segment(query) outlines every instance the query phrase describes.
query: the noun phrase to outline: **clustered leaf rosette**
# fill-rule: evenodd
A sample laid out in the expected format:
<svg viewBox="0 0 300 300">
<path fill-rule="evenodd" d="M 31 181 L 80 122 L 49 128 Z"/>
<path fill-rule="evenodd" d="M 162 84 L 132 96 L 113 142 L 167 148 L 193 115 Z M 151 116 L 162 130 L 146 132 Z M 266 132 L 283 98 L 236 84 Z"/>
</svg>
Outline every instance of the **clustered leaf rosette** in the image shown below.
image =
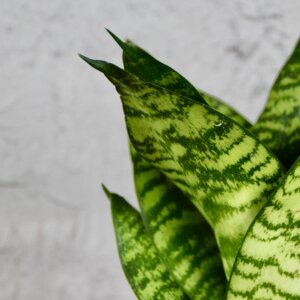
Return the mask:
<svg viewBox="0 0 300 300">
<path fill-rule="evenodd" d="M 281 70 L 270 92 L 266 106 L 256 124 L 252 124 L 232 108 L 217 98 L 196 88 L 177 72 L 159 61 L 130 41 L 124 42 L 109 32 L 123 51 L 124 70 L 108 62 L 81 57 L 90 65 L 103 73 L 116 88 L 122 102 L 133 164 L 135 186 L 140 212 L 136 211 L 125 199 L 104 189 L 111 203 L 112 214 L 120 259 L 126 276 L 138 299 L 148 300 L 159 299 L 300 299 L 300 70 L 300 41 L 296 46 L 292 54 Z"/>
</svg>

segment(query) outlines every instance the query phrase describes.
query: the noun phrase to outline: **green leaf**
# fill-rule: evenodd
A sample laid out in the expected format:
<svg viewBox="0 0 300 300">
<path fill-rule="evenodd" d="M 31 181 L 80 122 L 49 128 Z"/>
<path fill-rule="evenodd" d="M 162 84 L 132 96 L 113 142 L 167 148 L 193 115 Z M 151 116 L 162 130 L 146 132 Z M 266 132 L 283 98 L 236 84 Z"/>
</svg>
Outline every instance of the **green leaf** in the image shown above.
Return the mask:
<svg viewBox="0 0 300 300">
<path fill-rule="evenodd" d="M 231 119 L 235 121 L 242 126 L 249 129 L 253 126 L 247 119 L 240 114 L 227 104 L 225 103 L 221 100 L 200 90 L 198 90 L 199 92 L 205 100 L 208 105 L 212 108 L 223 114 Z"/>
<path fill-rule="evenodd" d="M 109 33 L 122 49 L 123 51 L 123 57 L 124 69 L 133 74 L 139 78 L 143 81 L 155 84 L 169 90 L 184 96 L 195 100 L 205 104 L 205 101 L 196 88 L 177 72 L 168 66 L 164 64 L 157 60 L 145 51 L 133 43 L 128 41 L 126 42 L 121 41 L 117 36 L 108 30 Z"/>
<path fill-rule="evenodd" d="M 284 169 L 274 155 L 269 151 L 245 129 L 228 118 L 207 106 L 149 83 L 142 82 L 138 78 L 119 68 L 106 62 L 93 60 L 83 57 L 90 65 L 102 72 L 116 87 L 121 97 L 129 136 L 134 147 L 142 157 L 159 169 L 179 187 L 184 193 L 188 194 L 192 201 L 213 228 L 221 254 L 226 275 L 229 276 L 238 250 L 242 240 L 250 224 L 284 174 Z"/>
<path fill-rule="evenodd" d="M 117 36 L 108 30 L 110 34 L 123 50 L 123 59 L 124 69 L 130 73 L 138 77 L 143 81 L 151 83 L 167 89 L 173 92 L 192 99 L 201 103 L 210 105 L 213 108 L 234 120 L 244 127 L 249 128 L 252 126 L 246 119 L 229 106 L 218 99 L 198 89 L 198 90 L 183 77 L 178 73 L 168 66 L 159 61 L 153 57 L 144 50 L 133 43 L 128 41 L 126 42 L 121 41 Z"/>
<path fill-rule="evenodd" d="M 235 299 L 285 299 L 289 300 L 296 299 L 300 299 L 300 156 L 297 161 L 293 166 L 280 186 L 256 218 L 249 230 L 243 243 L 234 266 L 229 286 L 228 295 L 228 300 Z"/>
<path fill-rule="evenodd" d="M 182 299 L 189 300 L 180 288 L 171 278 L 166 268 L 160 259 L 151 239 L 146 233 L 139 213 L 121 197 L 115 194 L 111 194 L 104 186 L 104 189 L 111 203 L 112 216 L 118 248 L 119 255 L 124 272 L 130 284 L 138 299 L 143 300 L 157 299 L 166 300 Z"/>
<path fill-rule="evenodd" d="M 148 232 L 151 236 L 161 258 L 174 279 L 191 299 L 203 300 L 212 299 L 219 300 L 224 298 L 226 281 L 218 249 L 213 232 L 208 224 L 185 195 L 160 172 L 140 157 L 136 151 L 131 147 L 134 170 L 136 190 L 143 220 Z"/>
<path fill-rule="evenodd" d="M 287 168 L 295 161 L 300 154 L 300 39 L 298 42 L 292 54 L 280 72 L 270 92 L 269 98 L 265 108 L 258 120 L 252 131 L 260 140 L 274 152 Z"/>
</svg>

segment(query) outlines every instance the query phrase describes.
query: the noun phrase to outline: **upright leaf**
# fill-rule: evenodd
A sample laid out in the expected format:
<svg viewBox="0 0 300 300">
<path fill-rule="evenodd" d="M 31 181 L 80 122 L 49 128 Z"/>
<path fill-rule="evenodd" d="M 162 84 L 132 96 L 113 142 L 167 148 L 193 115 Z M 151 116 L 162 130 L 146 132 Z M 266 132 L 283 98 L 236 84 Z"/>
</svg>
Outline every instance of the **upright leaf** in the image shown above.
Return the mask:
<svg viewBox="0 0 300 300">
<path fill-rule="evenodd" d="M 258 120 L 252 131 L 259 139 L 275 153 L 287 168 L 295 161 L 300 154 L 300 40 L 299 40 L 292 54 L 280 72 L 272 88 L 265 108 Z"/>
<path fill-rule="evenodd" d="M 174 279 L 191 299 L 203 300 L 212 299 L 219 300 L 224 298 L 225 292 L 226 279 L 223 270 L 220 256 L 214 235 L 210 227 L 197 210 L 176 186 L 171 183 L 164 175 L 139 156 L 131 146 L 131 151 L 133 160 L 134 172 L 136 190 L 143 220 L 148 231 L 151 236 L 161 258 Z"/>
<path fill-rule="evenodd" d="M 259 214 L 250 228 L 244 241 L 234 266 L 229 286 L 228 295 L 228 300 L 235 299 L 284 299 L 289 300 L 296 299 L 300 299 L 300 156 L 297 161 L 289 172 L 279 188 Z"/>
<path fill-rule="evenodd" d="M 188 299 L 176 283 L 171 278 L 167 270 L 161 261 L 155 248 L 152 243 L 151 239 L 146 233 L 139 213 L 132 207 L 121 197 L 115 194 L 111 194 L 105 187 L 104 189 L 107 195 L 110 200 L 114 227 L 118 248 L 120 258 L 124 272 L 130 284 L 138 299 L 142 300 L 159 299 L 161 300 Z"/>
<path fill-rule="evenodd" d="M 160 62 L 153 57 L 145 51 L 136 45 L 131 42 L 126 42 L 121 41 L 118 37 L 108 30 L 110 34 L 123 50 L 123 61 L 125 70 L 133 74 L 138 77 L 142 80 L 147 82 L 152 83 L 184 96 L 191 98 L 201 103 L 205 103 L 205 101 L 196 88 L 177 72 L 168 66 Z"/>
<path fill-rule="evenodd" d="M 106 62 L 93 60 L 83 57 L 90 65 L 104 73 L 109 80 L 115 85 L 121 97 L 128 131 L 132 143 L 140 155 L 159 169 L 179 187 L 182 191 L 186 193 L 213 228 L 222 257 L 226 275 L 229 276 L 234 260 L 243 238 L 250 224 L 284 174 L 284 169 L 276 158 L 257 140 L 242 127 L 228 118 L 205 105 L 199 103 L 149 83 L 141 82 L 138 78 L 119 68 Z"/>
<path fill-rule="evenodd" d="M 124 69 L 130 73 L 138 77 L 143 81 L 151 83 L 167 89 L 178 94 L 195 100 L 201 103 L 210 105 L 213 108 L 229 117 L 248 129 L 252 126 L 246 119 L 225 103 L 215 97 L 197 89 L 182 76 L 177 72 L 168 66 L 160 62 L 144 50 L 131 42 L 123 42 L 115 35 L 112 32 L 108 31 L 117 43 L 119 44 L 123 51 L 123 59 Z"/>
</svg>

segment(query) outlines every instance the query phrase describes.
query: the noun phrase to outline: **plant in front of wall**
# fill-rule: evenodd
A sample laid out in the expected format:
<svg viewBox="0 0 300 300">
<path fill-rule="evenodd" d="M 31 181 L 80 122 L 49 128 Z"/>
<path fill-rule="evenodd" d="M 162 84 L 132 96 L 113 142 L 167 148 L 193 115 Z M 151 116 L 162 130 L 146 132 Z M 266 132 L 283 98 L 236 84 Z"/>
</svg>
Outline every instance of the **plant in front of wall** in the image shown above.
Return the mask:
<svg viewBox="0 0 300 300">
<path fill-rule="evenodd" d="M 250 124 L 247 120 L 220 100 L 197 89 L 178 73 L 129 41 L 124 42 L 110 33 L 122 49 L 124 70 L 107 62 L 81 57 L 94 68 L 100 71 L 113 83 L 121 97 L 130 144 L 136 190 L 140 212 L 131 207 L 123 198 L 104 189 L 111 202 L 112 213 L 120 258 L 125 274 L 137 297 L 144 300 L 160 299 L 300 299 L 300 161 L 299 157 L 300 151 L 300 41 L 296 46 L 292 54 L 280 72 L 271 90 L 266 107 L 255 125 Z"/>
</svg>

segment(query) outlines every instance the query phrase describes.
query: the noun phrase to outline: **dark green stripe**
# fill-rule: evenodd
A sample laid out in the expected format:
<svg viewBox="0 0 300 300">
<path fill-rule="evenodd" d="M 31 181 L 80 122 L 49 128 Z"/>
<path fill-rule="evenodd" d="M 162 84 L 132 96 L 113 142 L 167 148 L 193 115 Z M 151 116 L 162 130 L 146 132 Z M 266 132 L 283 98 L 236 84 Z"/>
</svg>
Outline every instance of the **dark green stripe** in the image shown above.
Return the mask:
<svg viewBox="0 0 300 300">
<path fill-rule="evenodd" d="M 249 229 L 235 263 L 230 280 L 227 299 L 294 299 L 300 299 L 300 189 L 300 157 L 286 176 L 284 180 L 259 214 Z M 272 295 L 266 297 L 266 288 Z"/>
<path fill-rule="evenodd" d="M 288 169 L 300 154 L 300 40 L 299 40 L 291 56 L 281 70 L 270 92 L 269 97 L 265 108 L 254 127 L 252 128 L 252 132 L 267 146 L 277 155 Z"/>
<path fill-rule="evenodd" d="M 105 189 L 105 191 L 111 202 L 111 207 L 114 226 L 120 258 L 124 272 L 130 284 L 138 299 L 145 300 L 156 299 L 167 300 L 180 299 L 188 300 L 188 298 L 175 282 L 171 278 L 169 273 L 161 261 L 157 252 L 150 238 L 146 233 L 140 216 L 138 212 L 126 202 L 126 200 L 116 194 L 112 194 Z"/>
</svg>

